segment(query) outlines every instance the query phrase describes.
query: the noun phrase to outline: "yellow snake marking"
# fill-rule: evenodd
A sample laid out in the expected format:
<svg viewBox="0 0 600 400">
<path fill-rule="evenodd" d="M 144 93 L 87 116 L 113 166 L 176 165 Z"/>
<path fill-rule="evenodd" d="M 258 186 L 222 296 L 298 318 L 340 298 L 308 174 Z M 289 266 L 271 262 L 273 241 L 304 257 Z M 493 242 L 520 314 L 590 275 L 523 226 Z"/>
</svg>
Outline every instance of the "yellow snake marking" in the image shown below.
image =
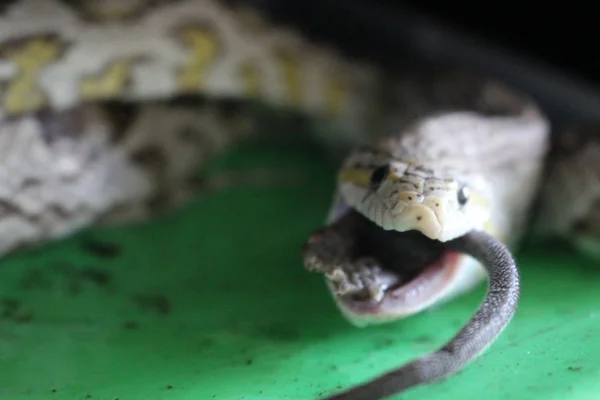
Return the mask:
<svg viewBox="0 0 600 400">
<path fill-rule="evenodd" d="M 250 62 L 248 62 L 241 65 L 240 70 L 240 74 L 243 81 L 245 93 L 249 97 L 255 98 L 260 96 L 261 92 L 261 85 L 260 72 L 256 65 Z"/>
<path fill-rule="evenodd" d="M 185 92 L 195 92 L 203 88 L 209 68 L 216 60 L 219 54 L 221 44 L 219 39 L 215 30 L 203 25 L 189 25 L 181 28 L 179 37 L 191 50 L 191 56 L 187 65 L 182 68 L 177 77 L 177 84 L 180 89 Z"/>
<path fill-rule="evenodd" d="M 101 99 L 114 98 L 125 93 L 131 81 L 132 68 L 137 59 L 133 57 L 126 57 L 126 58 L 114 60 L 107 65 L 102 72 L 97 75 L 88 77 L 82 80 L 80 84 L 80 92 L 84 100 Z"/>
<path fill-rule="evenodd" d="M 337 116 L 341 113 L 343 106 L 347 101 L 348 97 L 348 89 L 345 81 L 338 77 L 331 77 L 330 83 L 326 86 L 325 99 L 326 111 L 328 115 L 332 117 Z"/>
<path fill-rule="evenodd" d="M 474 204 L 476 204 L 487 208 L 488 207 L 490 206 L 489 202 L 485 196 L 478 191 L 474 190 L 472 190 L 469 197 L 469 203 Z"/>
<path fill-rule="evenodd" d="M 497 230 L 490 219 L 488 219 L 484 224 L 483 228 L 485 232 L 486 232 L 492 236 L 506 243 L 506 239 L 507 239 L 506 235 L 499 235 Z"/>
<path fill-rule="evenodd" d="M 338 174 L 338 180 L 343 183 L 350 183 L 359 187 L 368 187 L 370 182 L 371 175 L 373 171 L 373 168 L 342 168 Z"/>
<path fill-rule="evenodd" d="M 302 84 L 300 63 L 297 56 L 295 56 L 289 52 L 285 51 L 276 51 L 276 60 L 281 70 L 285 87 L 286 87 L 291 105 L 296 106 L 300 106 L 302 102 Z"/>
<path fill-rule="evenodd" d="M 263 16 L 253 10 L 245 8 L 237 8 L 233 10 L 232 14 L 240 25 L 238 26 L 246 31 L 242 34 L 258 35 L 267 32 L 269 27 Z M 244 88 L 245 95 L 252 98 L 259 98 L 262 92 L 261 87 L 262 86 L 260 70 L 251 60 L 242 64 L 239 68 L 239 72 Z"/>
<path fill-rule="evenodd" d="M 2 106 L 8 114 L 13 114 L 34 111 L 46 105 L 47 101 L 46 95 L 38 84 L 38 78 L 43 69 L 59 59 L 67 45 L 52 34 L 47 36 L 38 36 L 20 40 L 0 46 L 0 58 L 13 62 L 18 69 L 18 75 L 10 81 L 6 82 L 3 93 L 0 93 Z"/>
</svg>

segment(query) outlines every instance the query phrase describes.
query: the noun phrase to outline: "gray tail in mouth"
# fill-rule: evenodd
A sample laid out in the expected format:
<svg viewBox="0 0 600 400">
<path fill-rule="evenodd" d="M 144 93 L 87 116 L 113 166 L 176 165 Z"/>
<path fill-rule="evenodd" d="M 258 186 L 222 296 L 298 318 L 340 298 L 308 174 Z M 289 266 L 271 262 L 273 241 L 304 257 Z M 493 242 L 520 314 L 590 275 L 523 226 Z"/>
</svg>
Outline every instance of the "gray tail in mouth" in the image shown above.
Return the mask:
<svg viewBox="0 0 600 400">
<path fill-rule="evenodd" d="M 457 372 L 487 349 L 495 340 L 509 323 L 515 313 L 520 293 L 518 270 L 512 255 L 505 245 L 482 231 L 474 231 L 447 243 L 451 249 L 470 255 L 480 261 L 486 268 L 489 278 L 488 290 L 485 299 L 475 314 L 456 336 L 438 350 L 408 363 L 371 381 L 327 398 L 326 400 L 379 400 L 399 393 L 409 388 L 439 380 Z"/>
</svg>

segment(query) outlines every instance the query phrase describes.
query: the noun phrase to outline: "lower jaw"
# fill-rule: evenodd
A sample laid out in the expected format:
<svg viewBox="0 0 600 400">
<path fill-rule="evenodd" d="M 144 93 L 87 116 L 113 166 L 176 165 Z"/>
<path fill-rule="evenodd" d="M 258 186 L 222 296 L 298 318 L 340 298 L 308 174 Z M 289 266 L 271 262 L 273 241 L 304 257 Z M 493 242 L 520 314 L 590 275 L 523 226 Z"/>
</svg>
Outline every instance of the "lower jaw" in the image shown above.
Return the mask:
<svg viewBox="0 0 600 400">
<path fill-rule="evenodd" d="M 436 262 L 427 268 L 415 278 L 405 285 L 387 292 L 381 301 L 369 300 L 357 300 L 350 297 L 342 297 L 334 296 L 337 305 L 349 321 L 355 325 L 361 326 L 388 322 L 410 316 L 426 309 L 443 300 L 457 283 L 462 268 L 469 257 L 458 253 L 449 251 Z"/>
</svg>

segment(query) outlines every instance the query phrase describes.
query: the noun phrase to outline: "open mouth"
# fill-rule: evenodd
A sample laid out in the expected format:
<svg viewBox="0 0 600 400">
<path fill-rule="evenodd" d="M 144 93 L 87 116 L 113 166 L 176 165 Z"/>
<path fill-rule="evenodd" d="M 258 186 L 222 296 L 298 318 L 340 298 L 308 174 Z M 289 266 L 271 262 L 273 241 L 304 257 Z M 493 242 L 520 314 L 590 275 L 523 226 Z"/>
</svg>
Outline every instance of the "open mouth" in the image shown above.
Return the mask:
<svg viewBox="0 0 600 400">
<path fill-rule="evenodd" d="M 399 232 L 390 230 L 385 230 L 356 211 L 352 210 L 321 234 L 318 240 L 327 246 L 328 254 L 319 256 L 324 264 L 328 264 L 329 270 L 324 270 L 328 285 L 342 311 L 353 320 L 363 317 L 375 322 L 389 320 L 416 313 L 428 307 L 443 297 L 456 278 L 464 255 L 451 250 L 442 242 L 430 239 L 418 231 Z"/>
</svg>

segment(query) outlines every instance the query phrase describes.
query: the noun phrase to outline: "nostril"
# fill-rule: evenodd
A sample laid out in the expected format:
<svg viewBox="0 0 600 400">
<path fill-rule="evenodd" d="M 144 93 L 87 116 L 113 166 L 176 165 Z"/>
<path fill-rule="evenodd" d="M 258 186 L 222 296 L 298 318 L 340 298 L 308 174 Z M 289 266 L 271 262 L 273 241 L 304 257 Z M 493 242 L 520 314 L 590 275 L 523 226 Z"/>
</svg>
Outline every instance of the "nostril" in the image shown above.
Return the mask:
<svg viewBox="0 0 600 400">
<path fill-rule="evenodd" d="M 417 192 L 408 191 L 410 192 L 402 192 L 400 195 L 400 199 L 406 202 L 411 203 L 419 203 L 423 202 L 424 198 L 424 196 Z"/>
</svg>

